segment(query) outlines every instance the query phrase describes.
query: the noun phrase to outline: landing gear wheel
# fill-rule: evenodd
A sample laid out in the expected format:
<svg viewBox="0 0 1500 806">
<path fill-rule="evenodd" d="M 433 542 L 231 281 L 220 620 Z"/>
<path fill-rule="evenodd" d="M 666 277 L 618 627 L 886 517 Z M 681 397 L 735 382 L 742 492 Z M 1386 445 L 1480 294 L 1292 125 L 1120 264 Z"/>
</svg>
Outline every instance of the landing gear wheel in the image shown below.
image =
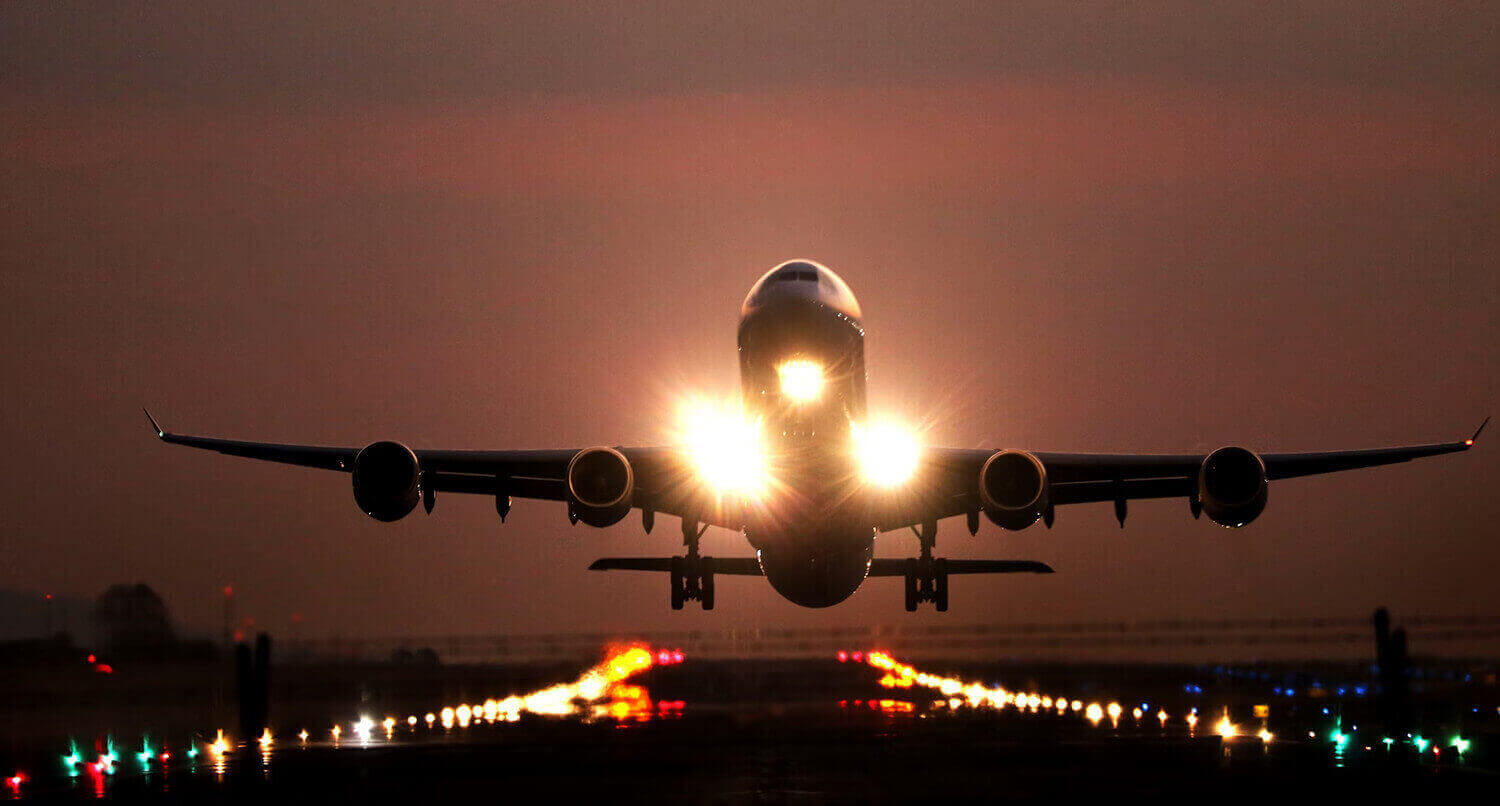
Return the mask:
<svg viewBox="0 0 1500 806">
<path fill-rule="evenodd" d="M 671 607 L 674 611 L 683 609 L 686 589 L 683 571 L 683 563 L 681 558 L 673 557 L 669 565 L 671 593 Z"/>
<path fill-rule="evenodd" d="M 939 558 L 934 561 L 933 568 L 933 601 L 938 612 L 947 612 L 949 603 L 949 580 L 946 565 L 946 559 Z"/>
<path fill-rule="evenodd" d="M 918 605 L 918 564 L 916 559 L 907 559 L 904 564 L 905 610 L 909 612 L 915 612 Z"/>
<path fill-rule="evenodd" d="M 710 558 L 704 557 L 700 562 L 701 573 L 700 580 L 700 603 L 704 611 L 714 610 L 715 600 L 715 583 Z"/>
</svg>

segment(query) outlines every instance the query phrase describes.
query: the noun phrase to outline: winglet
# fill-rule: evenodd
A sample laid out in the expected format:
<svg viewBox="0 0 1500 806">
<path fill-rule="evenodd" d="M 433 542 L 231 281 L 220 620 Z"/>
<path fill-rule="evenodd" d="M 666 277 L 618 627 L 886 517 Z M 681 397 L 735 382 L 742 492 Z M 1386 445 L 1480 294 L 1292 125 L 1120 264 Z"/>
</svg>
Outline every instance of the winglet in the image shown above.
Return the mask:
<svg viewBox="0 0 1500 806">
<path fill-rule="evenodd" d="M 149 422 L 159 438 L 164 438 L 166 433 L 150 414 L 148 410 L 143 407 L 143 411 Z"/>
<path fill-rule="evenodd" d="M 1472 447 L 1484 429 L 1487 425 L 1491 418 L 1488 415 L 1471 437 L 1464 441 L 1464 445 L 1467 447 Z"/>
</svg>

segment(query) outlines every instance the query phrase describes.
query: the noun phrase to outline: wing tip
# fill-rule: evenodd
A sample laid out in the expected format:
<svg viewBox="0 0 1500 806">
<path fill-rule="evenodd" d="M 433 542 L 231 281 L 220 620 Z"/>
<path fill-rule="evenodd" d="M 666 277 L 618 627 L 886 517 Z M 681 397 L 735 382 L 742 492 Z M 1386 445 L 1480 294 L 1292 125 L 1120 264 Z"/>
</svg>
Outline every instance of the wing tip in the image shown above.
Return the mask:
<svg viewBox="0 0 1500 806">
<path fill-rule="evenodd" d="M 1481 424 L 1476 430 L 1473 435 L 1464 441 L 1464 447 L 1472 447 L 1475 443 L 1489 422 L 1491 417 L 1487 416 Z"/>
<path fill-rule="evenodd" d="M 143 412 L 147 418 L 149 423 L 159 439 L 164 439 L 167 433 L 162 429 L 154 418 L 150 413 L 149 410 L 143 407 Z"/>
</svg>

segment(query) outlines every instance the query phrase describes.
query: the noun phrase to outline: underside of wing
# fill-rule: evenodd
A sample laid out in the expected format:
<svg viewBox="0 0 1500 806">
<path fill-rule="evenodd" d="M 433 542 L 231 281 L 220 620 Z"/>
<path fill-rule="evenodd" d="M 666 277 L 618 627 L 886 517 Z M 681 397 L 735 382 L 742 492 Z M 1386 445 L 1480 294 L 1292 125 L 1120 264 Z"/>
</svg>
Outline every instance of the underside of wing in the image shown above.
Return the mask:
<svg viewBox="0 0 1500 806">
<path fill-rule="evenodd" d="M 1223 526 L 1242 526 L 1255 518 L 1266 503 L 1268 481 L 1392 464 L 1464 451 L 1473 446 L 1488 420 L 1471 436 L 1461 441 L 1329 452 L 1259 454 L 1243 448 L 1228 447 L 1204 454 L 1102 454 L 973 449 L 931 449 L 910 491 L 891 497 L 879 514 L 878 529 L 889 530 L 933 522 L 951 516 L 968 515 L 971 530 L 976 528 L 979 512 L 1005 528 L 1025 528 L 1040 519 L 1050 524 L 1055 506 L 1110 501 L 1122 526 L 1130 499 L 1186 498 L 1195 517 L 1202 511 Z"/>
<path fill-rule="evenodd" d="M 436 492 L 492 496 L 503 518 L 509 512 L 511 497 L 567 502 L 573 518 L 601 527 L 617 521 L 632 508 L 682 517 L 690 522 L 740 529 L 739 515 L 697 483 L 691 468 L 678 451 L 663 447 L 524 450 L 449 450 L 413 449 L 396 442 L 377 442 L 361 448 L 243 441 L 172 433 L 160 427 L 148 412 L 148 420 L 162 442 L 245 458 L 354 474 L 355 498 L 363 510 L 380 520 L 396 520 L 422 502 L 430 511 Z M 590 460 L 580 465 L 574 461 L 585 456 Z"/>
</svg>

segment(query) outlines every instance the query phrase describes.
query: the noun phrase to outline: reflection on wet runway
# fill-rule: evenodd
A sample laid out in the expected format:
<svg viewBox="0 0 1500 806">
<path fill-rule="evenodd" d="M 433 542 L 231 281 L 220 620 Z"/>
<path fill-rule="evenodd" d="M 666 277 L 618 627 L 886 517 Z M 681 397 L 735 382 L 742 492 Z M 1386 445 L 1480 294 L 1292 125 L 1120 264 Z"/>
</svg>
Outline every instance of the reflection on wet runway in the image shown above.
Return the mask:
<svg viewBox="0 0 1500 806">
<path fill-rule="evenodd" d="M 59 756 L 58 770 L 17 770 L 5 782 L 12 799 L 50 791 L 105 798 L 126 780 L 131 793 L 168 793 L 173 786 L 230 785 L 251 780 L 273 782 L 278 765 L 292 753 L 312 764 L 332 764 L 322 753 L 367 749 L 401 753 L 441 747 L 486 746 L 508 741 L 507 732 L 534 731 L 547 724 L 628 727 L 682 720 L 688 704 L 681 699 L 655 698 L 644 683 L 632 679 L 650 670 L 683 664 L 682 652 L 630 644 L 608 647 L 603 660 L 572 679 L 530 691 L 461 702 L 437 703 L 413 713 L 361 713 L 319 726 L 301 726 L 284 741 L 270 727 L 248 741 L 229 736 L 220 728 L 180 739 L 148 736 L 127 743 L 109 735 L 83 744 L 73 742 Z M 828 676 L 857 695 L 790 712 L 776 704 L 769 711 L 816 729 L 830 711 L 858 731 L 860 719 L 949 721 L 969 725 L 985 720 L 1052 741 L 1064 730 L 1078 742 L 1090 734 L 1169 744 L 1209 740 L 1226 759 L 1241 746 L 1267 757 L 1273 740 L 1307 750 L 1321 747 L 1331 767 L 1340 769 L 1366 758 L 1407 756 L 1428 763 L 1462 763 L 1472 747 L 1471 739 L 1456 734 L 1441 742 L 1414 732 L 1403 736 L 1381 736 L 1373 726 L 1345 725 L 1342 713 L 1327 708 L 1273 734 L 1271 709 L 1261 704 L 1235 721 L 1227 701 L 1202 715 L 1197 705 L 1177 708 L 1118 690 L 1108 699 L 1091 692 L 1066 690 L 1078 682 L 1049 689 L 1031 685 L 1010 687 L 922 669 L 879 649 L 837 652 Z M 1209 719 L 1206 736 L 1197 731 L 1201 719 Z M 684 667 L 679 682 L 696 672 Z M 530 727 L 509 727 L 525 720 Z M 1185 689 L 1201 695 L 1201 686 Z"/>
</svg>

